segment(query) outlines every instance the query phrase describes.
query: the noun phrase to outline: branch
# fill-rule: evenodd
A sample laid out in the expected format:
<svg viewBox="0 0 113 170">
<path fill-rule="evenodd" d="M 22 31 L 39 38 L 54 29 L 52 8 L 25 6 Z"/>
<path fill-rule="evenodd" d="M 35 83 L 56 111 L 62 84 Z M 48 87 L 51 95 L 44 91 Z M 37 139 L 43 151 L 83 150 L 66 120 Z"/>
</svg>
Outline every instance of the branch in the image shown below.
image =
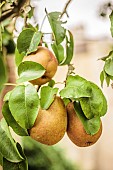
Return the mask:
<svg viewBox="0 0 113 170">
<path fill-rule="evenodd" d="M 66 14 L 69 18 L 67 11 L 67 9 L 69 5 L 72 1 L 73 0 L 68 0 L 67 3 L 66 3 L 64 8 L 61 14 L 60 18 L 62 18 L 62 17 L 66 12 Z"/>
<path fill-rule="evenodd" d="M 13 4 L 13 8 L 8 12 L 6 11 L 0 18 L 0 22 L 1 22 L 8 18 L 12 16 L 13 17 L 18 15 L 21 9 L 27 1 L 28 0 L 22 0 L 24 1 L 19 0 L 18 4 L 16 5 L 17 4 Z"/>
</svg>

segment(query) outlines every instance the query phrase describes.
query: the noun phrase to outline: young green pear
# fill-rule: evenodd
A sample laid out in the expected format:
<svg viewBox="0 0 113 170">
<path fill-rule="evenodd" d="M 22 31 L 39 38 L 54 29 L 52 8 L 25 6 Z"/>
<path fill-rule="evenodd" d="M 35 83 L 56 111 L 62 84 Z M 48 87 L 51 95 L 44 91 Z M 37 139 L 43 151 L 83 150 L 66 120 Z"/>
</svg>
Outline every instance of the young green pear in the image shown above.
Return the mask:
<svg viewBox="0 0 113 170">
<path fill-rule="evenodd" d="M 102 122 L 99 130 L 95 135 L 93 135 L 87 134 L 85 130 L 81 121 L 77 115 L 74 109 L 74 107 L 73 103 L 70 102 L 67 106 L 67 111 L 68 121 L 67 130 L 67 134 L 71 141 L 76 145 L 80 147 L 86 147 L 92 145 L 97 142 L 97 141 L 101 135 L 102 131 Z"/>
<path fill-rule="evenodd" d="M 47 110 L 44 110 L 40 109 L 34 125 L 29 131 L 30 136 L 37 141 L 44 144 L 49 145 L 53 145 L 60 141 L 63 137 L 66 131 L 67 125 L 67 115 L 66 108 L 63 101 L 60 97 L 56 96 L 53 102 Z"/>
</svg>

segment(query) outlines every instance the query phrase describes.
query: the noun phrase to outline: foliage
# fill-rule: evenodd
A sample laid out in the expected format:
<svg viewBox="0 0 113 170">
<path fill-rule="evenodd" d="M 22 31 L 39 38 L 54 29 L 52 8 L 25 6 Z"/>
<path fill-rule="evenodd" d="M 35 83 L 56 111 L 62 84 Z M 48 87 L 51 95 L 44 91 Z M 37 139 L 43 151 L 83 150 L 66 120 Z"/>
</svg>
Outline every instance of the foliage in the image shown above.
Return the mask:
<svg viewBox="0 0 113 170">
<path fill-rule="evenodd" d="M 113 50 L 111 51 L 110 51 L 108 55 L 104 57 L 100 58 L 103 62 L 104 60 L 104 65 L 103 69 L 100 74 L 100 77 L 101 85 L 103 88 L 103 83 L 105 79 L 107 86 L 109 86 L 111 81 L 113 80 Z M 107 3 L 109 4 L 105 4 L 105 6 L 103 10 L 107 11 L 105 12 L 104 12 L 106 16 L 107 14 L 107 12 L 109 9 L 111 12 L 109 16 L 111 25 L 110 28 L 112 38 L 113 36 L 113 4 L 111 3 Z"/>
<path fill-rule="evenodd" d="M 16 142 L 10 132 L 11 127 L 15 133 L 20 136 L 29 136 L 28 130 L 33 127 L 40 108 L 47 110 L 50 106 L 54 100 L 55 96 L 58 95 L 63 99 L 66 106 L 71 100 L 74 104 L 75 110 L 83 125 L 87 134 L 93 135 L 97 133 L 100 127 L 100 123 L 101 117 L 105 115 L 107 111 L 107 102 L 105 97 L 102 91 L 95 83 L 91 82 L 80 76 L 73 73 L 73 67 L 71 62 L 73 57 L 74 45 L 73 36 L 69 29 L 65 29 L 65 22 L 62 21 L 62 14 L 66 13 L 66 11 L 62 13 L 57 11 L 48 13 L 47 10 L 45 10 L 47 18 L 51 28 L 51 33 L 52 37 L 51 41 L 50 46 L 43 40 L 44 33 L 40 30 L 39 31 L 38 25 L 34 26 L 30 24 L 28 18 L 30 19 L 33 15 L 34 8 L 29 5 L 30 9 L 25 16 L 26 11 L 22 10 L 22 6 L 25 2 L 18 1 L 18 5 L 14 1 L 3 1 L 6 3 L 10 3 L 12 7 L 11 11 L 15 13 L 15 15 L 23 17 L 26 21 L 24 26 L 22 30 L 17 39 L 16 47 L 15 52 L 15 62 L 17 67 L 18 77 L 14 89 L 6 94 L 4 98 L 4 104 L 2 108 L 3 118 L 0 123 L 0 162 L 4 169 L 4 170 L 8 168 L 16 170 L 17 169 L 21 169 L 28 170 L 28 161 L 30 164 L 30 160 L 34 161 L 32 157 L 28 157 L 27 152 L 29 150 L 33 147 L 38 148 L 38 144 L 35 142 L 30 144 L 29 140 L 24 143 L 24 152 L 19 143 Z M 68 68 L 68 71 L 65 82 L 60 82 L 64 84 L 64 88 L 61 89 L 57 88 L 57 82 L 54 80 L 50 80 L 46 85 L 38 86 L 38 88 L 30 83 L 31 81 L 42 77 L 46 71 L 46 70 L 42 65 L 35 62 L 29 61 L 23 61 L 23 57 L 36 52 L 39 45 L 49 48 L 51 47 L 56 57 L 59 66 L 63 67 L 65 64 Z M 113 51 L 111 51 L 108 56 L 101 58 L 105 63 L 103 70 L 100 76 L 101 84 L 103 85 L 104 78 L 108 85 L 113 78 Z M 0 91 L 2 90 L 5 82 L 7 81 L 6 70 L 3 56 L 4 54 L 1 50 L 0 55 Z M 6 15 L 2 15 L 1 19 L 2 23 L 3 37 L 3 45 L 2 43 L 3 48 L 7 46 L 11 39 L 12 34 L 8 32 L 7 27 L 4 22 L 6 21 Z M 64 169 L 71 169 L 68 165 L 64 165 L 59 163 L 61 158 L 60 155 L 57 156 L 58 164 L 56 169 L 61 169 L 57 167 L 60 166 Z M 111 26 L 111 33 L 113 36 L 113 12 L 110 16 Z M 42 161 L 40 157 L 37 158 L 37 154 L 34 149 L 34 153 L 36 154 L 36 158 Z M 27 142 L 31 148 L 29 149 L 26 144 Z M 48 155 L 51 152 L 47 149 Z M 8 16 L 13 16 L 10 12 Z M 4 7 L 3 2 L 0 5 Z M 14 12 L 14 9 L 17 9 L 17 12 Z M 54 169 L 50 163 L 51 166 L 50 169 Z M 27 161 L 26 155 L 29 159 Z M 43 152 L 45 153 L 44 147 Z M 56 155 L 59 153 L 55 153 Z"/>
<path fill-rule="evenodd" d="M 23 146 L 24 152 L 28 160 L 28 166 L 29 170 L 59 170 L 57 169 L 66 170 L 79 170 L 79 168 L 76 164 L 72 164 L 67 158 L 65 158 L 63 150 L 57 146 L 58 147 L 51 146 L 53 147 L 50 147 L 43 145 L 40 144 L 28 137 L 24 137 L 23 140 L 22 144 Z"/>
<path fill-rule="evenodd" d="M 7 80 L 6 68 L 5 63 L 2 52 L 0 52 L 0 92 L 1 92 L 4 86 L 4 84 Z"/>
</svg>

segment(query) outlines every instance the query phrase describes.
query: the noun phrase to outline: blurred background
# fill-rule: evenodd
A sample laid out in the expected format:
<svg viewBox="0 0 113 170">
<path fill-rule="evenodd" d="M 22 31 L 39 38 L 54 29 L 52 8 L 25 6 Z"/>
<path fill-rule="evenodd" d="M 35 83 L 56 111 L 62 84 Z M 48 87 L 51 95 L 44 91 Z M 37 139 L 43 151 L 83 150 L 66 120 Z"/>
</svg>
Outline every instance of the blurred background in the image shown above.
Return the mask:
<svg viewBox="0 0 113 170">
<path fill-rule="evenodd" d="M 52 147 L 47 147 L 43 145 L 37 143 L 33 141 L 24 139 L 23 144 L 29 163 L 29 170 L 92 170 L 113 170 L 113 146 L 113 139 L 112 135 L 113 131 L 113 112 L 112 114 L 113 106 L 113 90 L 111 86 L 107 87 L 105 83 L 102 90 L 107 98 L 108 104 L 108 111 L 106 115 L 102 118 L 103 126 L 103 132 L 101 137 L 98 142 L 94 145 L 86 148 L 80 148 L 74 145 L 69 139 L 66 134 L 64 137 L 59 143 Z M 106 16 L 104 15 L 105 5 L 103 4 L 113 3 L 106 0 L 94 0 L 96 1 L 86 0 L 82 1 L 78 0 L 72 0 L 67 10 L 69 17 L 67 21 L 66 27 L 71 31 L 74 37 L 75 46 L 74 53 L 74 57 L 72 63 L 74 64 L 76 73 L 93 82 L 100 86 L 100 81 L 99 77 L 103 67 L 103 62 L 97 59 L 108 55 L 109 51 L 113 49 L 113 40 L 111 37 L 110 28 L 110 24 L 109 15 L 111 11 L 107 10 Z M 67 1 L 63 0 L 58 1 L 56 0 L 50 2 L 50 0 L 31 0 L 31 4 L 35 7 L 34 16 L 30 22 L 34 24 L 39 23 L 41 24 L 45 15 L 45 7 L 48 12 L 57 11 L 62 11 Z M 7 60 L 10 63 L 8 68 L 9 72 L 9 82 L 15 82 L 15 73 L 14 54 L 8 54 Z M 66 72 L 68 67 L 59 67 L 59 68 L 54 78 L 59 82 L 65 80 Z M 16 30 L 13 35 L 17 36 L 22 28 L 21 26 L 23 22 L 22 18 L 18 18 L 15 26 Z M 51 32 L 49 25 L 47 20 L 45 20 L 42 30 L 44 32 Z M 13 87 L 9 87 L 4 89 L 4 94 Z M 58 88 L 63 88 L 60 84 Z M 46 37 L 48 40 L 49 42 L 49 37 Z M 2 99 L 1 102 L 0 108 L 2 104 Z M 31 163 L 33 167 L 31 167 Z"/>
</svg>

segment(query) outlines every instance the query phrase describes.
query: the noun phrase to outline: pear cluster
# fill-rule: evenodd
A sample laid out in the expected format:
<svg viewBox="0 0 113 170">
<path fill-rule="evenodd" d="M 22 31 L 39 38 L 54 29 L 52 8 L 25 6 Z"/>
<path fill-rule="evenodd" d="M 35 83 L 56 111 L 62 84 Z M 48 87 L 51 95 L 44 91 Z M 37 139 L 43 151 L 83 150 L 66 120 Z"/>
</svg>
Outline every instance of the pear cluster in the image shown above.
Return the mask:
<svg viewBox="0 0 113 170">
<path fill-rule="evenodd" d="M 43 144 L 49 145 L 53 145 L 57 143 L 62 139 L 66 132 L 70 140 L 76 145 L 80 147 L 84 147 L 92 145 L 98 140 L 101 135 L 102 131 L 102 122 L 99 131 L 94 135 L 87 134 L 81 121 L 77 115 L 75 111 L 73 103 L 71 101 L 66 107 L 61 97 L 55 96 L 54 100 L 50 106 L 47 110 L 43 110 L 41 107 L 39 111 L 38 115 L 33 126 L 29 131 L 29 135 L 35 140 Z M 43 76 L 34 80 L 30 81 L 33 85 L 38 85 L 40 86 L 50 81 L 55 74 L 57 70 L 58 64 L 57 60 L 53 53 L 47 48 L 46 47 L 38 46 L 38 50 L 34 52 L 29 55 L 24 57 L 23 61 L 31 61 L 36 62 L 42 65 L 45 69 L 46 70 Z"/>
<path fill-rule="evenodd" d="M 29 130 L 29 135 L 34 139 L 39 142 L 43 144 L 49 145 L 53 145 L 57 143 L 62 139 L 66 131 L 70 140 L 76 145 L 80 147 L 86 147 L 92 145 L 97 142 L 97 141 L 101 135 L 102 131 L 102 122 L 99 131 L 94 135 L 87 134 L 85 130 L 81 121 L 77 115 L 74 109 L 73 103 L 71 101 L 66 108 L 63 101 L 60 97 L 56 96 L 53 102 L 50 107 L 46 110 L 44 110 L 40 109 L 37 117 L 33 127 Z"/>
</svg>

